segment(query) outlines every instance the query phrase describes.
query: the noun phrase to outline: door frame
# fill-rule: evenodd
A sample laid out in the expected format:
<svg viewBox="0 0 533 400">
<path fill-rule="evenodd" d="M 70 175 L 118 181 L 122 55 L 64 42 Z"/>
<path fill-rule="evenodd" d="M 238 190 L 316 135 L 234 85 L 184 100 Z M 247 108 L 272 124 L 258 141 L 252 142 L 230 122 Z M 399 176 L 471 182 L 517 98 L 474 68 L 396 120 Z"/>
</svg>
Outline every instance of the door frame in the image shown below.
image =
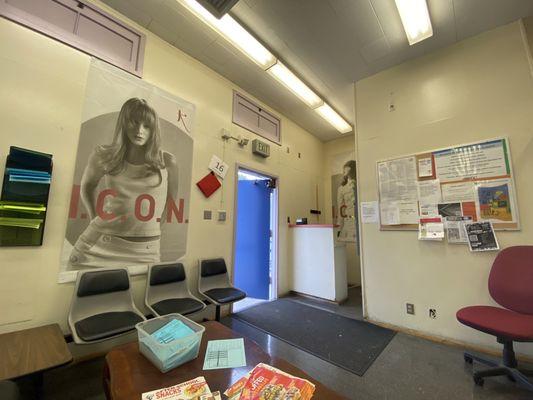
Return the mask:
<svg viewBox="0 0 533 400">
<path fill-rule="evenodd" d="M 272 230 L 273 258 L 271 267 L 272 279 L 271 288 L 272 286 L 271 301 L 278 298 L 279 257 L 279 177 L 271 173 L 260 170 L 241 163 L 235 163 L 234 182 L 234 202 L 233 225 L 232 261 L 231 266 L 232 270 L 231 281 L 234 285 L 235 277 L 235 260 L 237 236 L 238 199 L 238 176 L 239 170 L 244 170 L 259 174 L 276 180 L 276 187 L 274 191 L 274 206 L 271 210 L 271 216 L 273 215 L 274 226 Z M 233 313 L 233 302 L 230 309 L 230 313 Z"/>
</svg>

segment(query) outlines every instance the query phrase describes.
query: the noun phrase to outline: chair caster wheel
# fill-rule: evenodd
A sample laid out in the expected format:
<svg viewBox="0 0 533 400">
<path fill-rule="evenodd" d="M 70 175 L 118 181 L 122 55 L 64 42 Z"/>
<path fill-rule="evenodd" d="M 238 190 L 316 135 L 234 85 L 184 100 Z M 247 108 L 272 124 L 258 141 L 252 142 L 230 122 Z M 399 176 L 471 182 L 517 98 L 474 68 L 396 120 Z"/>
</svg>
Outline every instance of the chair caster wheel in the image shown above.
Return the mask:
<svg viewBox="0 0 533 400">
<path fill-rule="evenodd" d="M 469 364 L 473 364 L 473 360 L 471 356 L 470 358 L 470 356 L 465 354 L 464 357 L 464 361 Z"/>
<path fill-rule="evenodd" d="M 474 381 L 475 385 L 480 386 L 480 387 L 484 385 L 484 380 L 485 379 L 481 378 L 474 377 Z"/>
</svg>

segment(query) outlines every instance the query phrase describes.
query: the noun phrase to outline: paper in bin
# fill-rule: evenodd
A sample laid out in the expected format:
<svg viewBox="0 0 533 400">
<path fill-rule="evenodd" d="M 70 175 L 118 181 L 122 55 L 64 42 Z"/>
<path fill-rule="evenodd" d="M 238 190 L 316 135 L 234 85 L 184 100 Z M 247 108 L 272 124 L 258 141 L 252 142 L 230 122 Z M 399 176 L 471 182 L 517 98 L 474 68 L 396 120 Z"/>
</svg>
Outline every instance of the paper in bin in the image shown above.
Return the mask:
<svg viewBox="0 0 533 400">
<path fill-rule="evenodd" d="M 159 343 L 166 344 L 171 342 L 177 339 L 181 339 L 186 337 L 190 335 L 194 335 L 195 332 L 183 322 L 175 319 L 173 319 L 162 327 L 153 333 L 152 335 Z"/>
</svg>

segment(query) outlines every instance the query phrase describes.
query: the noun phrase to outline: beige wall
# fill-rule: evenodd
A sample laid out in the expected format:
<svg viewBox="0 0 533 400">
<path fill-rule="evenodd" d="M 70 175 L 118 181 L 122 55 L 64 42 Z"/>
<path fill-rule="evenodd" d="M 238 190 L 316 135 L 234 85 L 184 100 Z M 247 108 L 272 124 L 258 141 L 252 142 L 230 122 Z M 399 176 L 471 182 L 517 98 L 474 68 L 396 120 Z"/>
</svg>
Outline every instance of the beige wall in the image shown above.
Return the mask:
<svg viewBox="0 0 533 400">
<path fill-rule="evenodd" d="M 0 248 L 0 333 L 57 321 L 65 330 L 67 314 L 73 289 L 73 284 L 57 284 L 60 251 L 65 231 L 86 79 L 90 58 L 84 54 L 4 19 L 0 19 L 0 117 L 2 123 L 0 139 L 0 160 L 4 160 L 11 144 L 54 154 L 54 170 L 43 246 L 32 248 Z M 280 224 L 279 293 L 286 293 L 292 286 L 292 275 L 287 256 L 287 217 L 309 216 L 309 209 L 315 208 L 315 190 L 319 185 L 319 203 L 323 204 L 321 164 L 315 161 L 323 158 L 323 144 L 290 120 L 282 117 L 283 147 L 271 144 L 271 158 L 263 159 L 252 156 L 250 146 L 241 150 L 233 140 L 227 146 L 225 160 L 231 167 L 223 186 L 211 199 L 205 200 L 195 186 L 192 191 L 187 255 L 185 261 L 190 277 L 196 279 L 196 260 L 200 257 L 222 256 L 231 261 L 233 244 L 234 166 L 236 162 L 279 176 L 279 218 Z M 235 135 L 242 134 L 253 140 L 254 135 L 231 123 L 232 91 L 237 87 L 211 70 L 138 26 L 147 36 L 144 69 L 145 80 L 197 105 L 194 151 L 193 183 L 204 176 L 212 154 L 222 155 L 221 128 L 226 128 Z M 229 213 L 227 223 L 202 221 L 203 209 L 226 209 Z M 145 281 L 144 275 L 132 279 L 137 304 L 142 305 Z M 291 149 L 290 155 L 285 151 L 288 145 Z"/>
<path fill-rule="evenodd" d="M 426 56 L 395 67 L 356 83 L 357 146 L 358 150 L 360 200 L 365 201 L 377 200 L 376 161 L 393 157 L 506 135 L 510 142 L 522 228 L 520 232 L 497 232 L 501 247 L 516 245 L 533 244 L 533 105 L 533 86 L 520 25 L 516 22 L 482 34 Z M 494 338 L 460 325 L 455 318 L 455 312 L 463 306 L 481 304 L 495 304 L 488 293 L 487 280 L 495 253 L 471 254 L 465 246 L 418 242 L 416 232 L 380 232 L 377 225 L 363 225 L 363 247 L 364 281 L 367 313 L 370 319 L 474 344 L 498 347 Z M 405 302 L 415 303 L 416 316 L 406 315 Z M 396 111 L 388 112 L 391 91 L 395 100 Z M 429 307 L 437 309 L 438 317 L 434 320 L 428 317 Z M 519 346 L 519 351 L 533 355 L 532 346 Z"/>
<path fill-rule="evenodd" d="M 327 142 L 324 145 L 324 166 L 323 164 L 324 178 L 323 184 L 324 192 L 324 206 L 322 211 L 326 223 L 333 223 L 332 209 L 333 203 L 336 199 L 332 198 L 331 171 L 331 166 L 332 160 L 336 155 L 346 153 L 351 151 L 355 152 L 355 143 L 353 134 L 349 136 Z M 361 275 L 359 257 L 354 243 L 347 243 L 346 247 L 347 257 L 347 268 L 348 282 L 350 285 L 361 286 Z"/>
</svg>

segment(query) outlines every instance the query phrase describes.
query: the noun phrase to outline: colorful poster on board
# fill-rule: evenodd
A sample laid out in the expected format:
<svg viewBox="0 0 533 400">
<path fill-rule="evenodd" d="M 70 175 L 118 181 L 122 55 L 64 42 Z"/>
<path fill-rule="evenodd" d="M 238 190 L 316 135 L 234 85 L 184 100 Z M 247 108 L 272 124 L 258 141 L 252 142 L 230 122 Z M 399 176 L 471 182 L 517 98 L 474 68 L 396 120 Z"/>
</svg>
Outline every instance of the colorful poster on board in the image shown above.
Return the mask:
<svg viewBox="0 0 533 400">
<path fill-rule="evenodd" d="M 337 236 L 337 241 L 357 243 L 357 234 L 358 228 L 357 217 L 357 205 L 356 169 L 355 152 L 348 152 L 333 156 L 331 168 L 332 176 L 333 222 L 338 225 Z"/>
<path fill-rule="evenodd" d="M 128 267 L 132 274 L 145 272 L 147 265 L 159 262 L 178 260 L 186 252 L 189 202 L 191 183 L 193 139 L 191 132 L 195 110 L 194 105 L 103 62 L 93 60 L 89 71 L 66 232 L 62 250 L 59 282 L 75 281 L 77 271 L 110 267 Z"/>
<path fill-rule="evenodd" d="M 476 204 L 477 212 L 480 221 L 505 222 L 516 222 L 515 214 L 514 195 L 513 196 L 511 181 L 508 179 L 503 179 L 492 181 L 475 183 L 477 198 Z"/>
</svg>

